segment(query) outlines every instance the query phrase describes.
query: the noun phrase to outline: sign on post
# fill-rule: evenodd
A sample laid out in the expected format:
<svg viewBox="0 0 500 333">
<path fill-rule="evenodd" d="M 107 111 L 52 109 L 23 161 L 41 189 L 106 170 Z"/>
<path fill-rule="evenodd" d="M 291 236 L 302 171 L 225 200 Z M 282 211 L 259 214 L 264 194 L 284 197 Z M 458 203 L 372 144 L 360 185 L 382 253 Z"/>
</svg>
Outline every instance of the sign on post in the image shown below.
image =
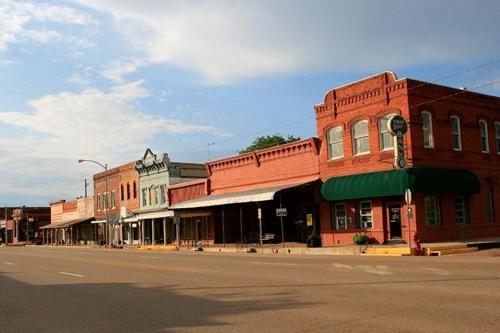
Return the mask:
<svg viewBox="0 0 500 333">
<path fill-rule="evenodd" d="M 258 214 L 258 219 L 261 219 L 262 217 L 262 212 L 261 208 L 258 208 L 257 212 Z"/>
<path fill-rule="evenodd" d="M 286 217 L 287 215 L 287 209 L 285 208 L 277 208 L 276 211 L 276 216 L 279 217 Z"/>
<path fill-rule="evenodd" d="M 173 218 L 174 222 L 174 224 L 180 224 L 181 218 L 180 214 L 176 213 L 175 213 Z"/>
</svg>

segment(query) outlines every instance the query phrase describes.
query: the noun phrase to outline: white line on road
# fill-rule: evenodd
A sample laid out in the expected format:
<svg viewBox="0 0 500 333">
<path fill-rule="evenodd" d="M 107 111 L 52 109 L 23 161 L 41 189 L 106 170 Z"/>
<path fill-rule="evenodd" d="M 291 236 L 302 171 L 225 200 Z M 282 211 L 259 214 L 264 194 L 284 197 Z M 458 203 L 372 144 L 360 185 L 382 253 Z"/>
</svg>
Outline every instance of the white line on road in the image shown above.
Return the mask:
<svg viewBox="0 0 500 333">
<path fill-rule="evenodd" d="M 355 268 L 349 265 L 338 263 L 333 263 L 332 265 L 337 268 L 349 269 L 351 270 Z"/>
<path fill-rule="evenodd" d="M 63 272 L 58 272 L 61 274 L 70 276 L 79 277 L 83 277 L 83 275 L 71 273 Z"/>
<path fill-rule="evenodd" d="M 294 263 L 281 263 L 265 262 L 252 262 L 255 264 L 266 265 L 270 265 L 287 266 L 295 266 L 298 264 Z"/>
<path fill-rule="evenodd" d="M 4 264 L 9 265 L 16 265 L 14 263 L 10 262 L 4 262 Z"/>
</svg>

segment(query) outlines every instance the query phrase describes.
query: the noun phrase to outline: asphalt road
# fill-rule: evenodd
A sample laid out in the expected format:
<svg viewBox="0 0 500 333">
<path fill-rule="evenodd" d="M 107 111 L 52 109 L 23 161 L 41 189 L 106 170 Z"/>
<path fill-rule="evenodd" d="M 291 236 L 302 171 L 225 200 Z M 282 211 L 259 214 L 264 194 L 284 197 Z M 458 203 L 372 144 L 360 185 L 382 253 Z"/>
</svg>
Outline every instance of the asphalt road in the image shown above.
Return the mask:
<svg viewBox="0 0 500 333">
<path fill-rule="evenodd" d="M 154 252 L 150 251 L 39 247 L 4 248 L 0 249 L 0 332 L 244 332 L 500 332 L 500 256 L 498 251 L 489 255 L 433 257 L 287 256 L 281 255 L 200 253 L 188 252 Z"/>
</svg>

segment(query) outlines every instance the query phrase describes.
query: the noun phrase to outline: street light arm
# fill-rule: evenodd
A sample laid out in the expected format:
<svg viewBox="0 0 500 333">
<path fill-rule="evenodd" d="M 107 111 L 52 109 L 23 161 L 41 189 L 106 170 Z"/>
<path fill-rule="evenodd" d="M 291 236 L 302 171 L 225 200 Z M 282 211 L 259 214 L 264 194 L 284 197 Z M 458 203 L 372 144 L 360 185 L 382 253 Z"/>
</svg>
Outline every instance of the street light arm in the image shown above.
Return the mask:
<svg viewBox="0 0 500 333">
<path fill-rule="evenodd" d="M 100 166 L 105 170 L 107 170 L 107 164 L 103 164 L 94 160 L 83 159 L 79 159 L 78 162 L 78 163 L 89 162 L 94 163 Z"/>
</svg>

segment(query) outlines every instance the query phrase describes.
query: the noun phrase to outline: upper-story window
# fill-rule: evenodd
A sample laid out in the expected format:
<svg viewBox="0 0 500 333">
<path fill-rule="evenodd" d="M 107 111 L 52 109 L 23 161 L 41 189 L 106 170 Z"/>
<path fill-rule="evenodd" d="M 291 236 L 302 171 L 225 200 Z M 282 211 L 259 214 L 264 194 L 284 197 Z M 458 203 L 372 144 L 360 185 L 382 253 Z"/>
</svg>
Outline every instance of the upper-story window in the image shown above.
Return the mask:
<svg viewBox="0 0 500 333">
<path fill-rule="evenodd" d="M 97 201 L 96 203 L 97 207 L 97 211 L 100 211 L 102 208 L 101 194 L 97 194 Z"/>
<path fill-rule="evenodd" d="M 432 121 L 432 116 L 430 112 L 426 111 L 425 110 L 422 114 L 423 137 L 423 139 L 425 148 L 433 148 L 434 146 L 433 138 Z"/>
<path fill-rule="evenodd" d="M 481 144 L 481 152 L 485 153 L 489 153 L 488 131 L 487 126 L 487 122 L 484 120 L 479 120 L 479 125 Z"/>
<path fill-rule="evenodd" d="M 147 206 L 147 198 L 148 192 L 147 188 L 143 188 L 142 191 L 142 204 L 143 206 Z"/>
<path fill-rule="evenodd" d="M 393 136 L 389 133 L 388 126 L 387 126 L 389 119 L 394 115 L 392 114 L 383 117 L 379 119 L 379 133 L 380 151 L 385 150 L 392 149 L 393 147 Z"/>
<path fill-rule="evenodd" d="M 111 193 L 111 207 L 114 208 L 116 207 L 116 192 L 114 189 Z"/>
<path fill-rule="evenodd" d="M 127 191 L 127 200 L 131 199 L 130 198 L 130 183 L 127 183 L 126 187 Z"/>
<path fill-rule="evenodd" d="M 125 197 L 124 196 L 124 187 L 122 183 L 120 186 L 120 195 L 121 201 L 124 201 Z"/>
<path fill-rule="evenodd" d="M 165 185 L 160 185 L 160 204 L 165 204 L 166 202 L 165 189 Z"/>
<path fill-rule="evenodd" d="M 496 153 L 499 154 L 500 154 L 500 122 L 495 122 L 494 126 L 495 132 L 495 137 Z"/>
<path fill-rule="evenodd" d="M 137 196 L 137 184 L 135 180 L 133 183 L 133 198 L 135 199 Z"/>
<path fill-rule="evenodd" d="M 369 136 L 368 125 L 368 121 L 364 120 L 358 122 L 353 125 L 352 129 L 353 151 L 353 155 L 356 155 L 370 153 Z"/>
<path fill-rule="evenodd" d="M 328 130 L 327 134 L 328 146 L 328 158 L 330 159 L 334 159 L 339 158 L 344 156 L 343 151 L 343 135 L 342 126 L 337 126 Z"/>
<path fill-rule="evenodd" d="M 450 119 L 451 124 L 452 144 L 452 149 L 457 151 L 461 151 L 462 149 L 461 135 L 460 120 L 457 116 L 451 116 Z"/>
</svg>

